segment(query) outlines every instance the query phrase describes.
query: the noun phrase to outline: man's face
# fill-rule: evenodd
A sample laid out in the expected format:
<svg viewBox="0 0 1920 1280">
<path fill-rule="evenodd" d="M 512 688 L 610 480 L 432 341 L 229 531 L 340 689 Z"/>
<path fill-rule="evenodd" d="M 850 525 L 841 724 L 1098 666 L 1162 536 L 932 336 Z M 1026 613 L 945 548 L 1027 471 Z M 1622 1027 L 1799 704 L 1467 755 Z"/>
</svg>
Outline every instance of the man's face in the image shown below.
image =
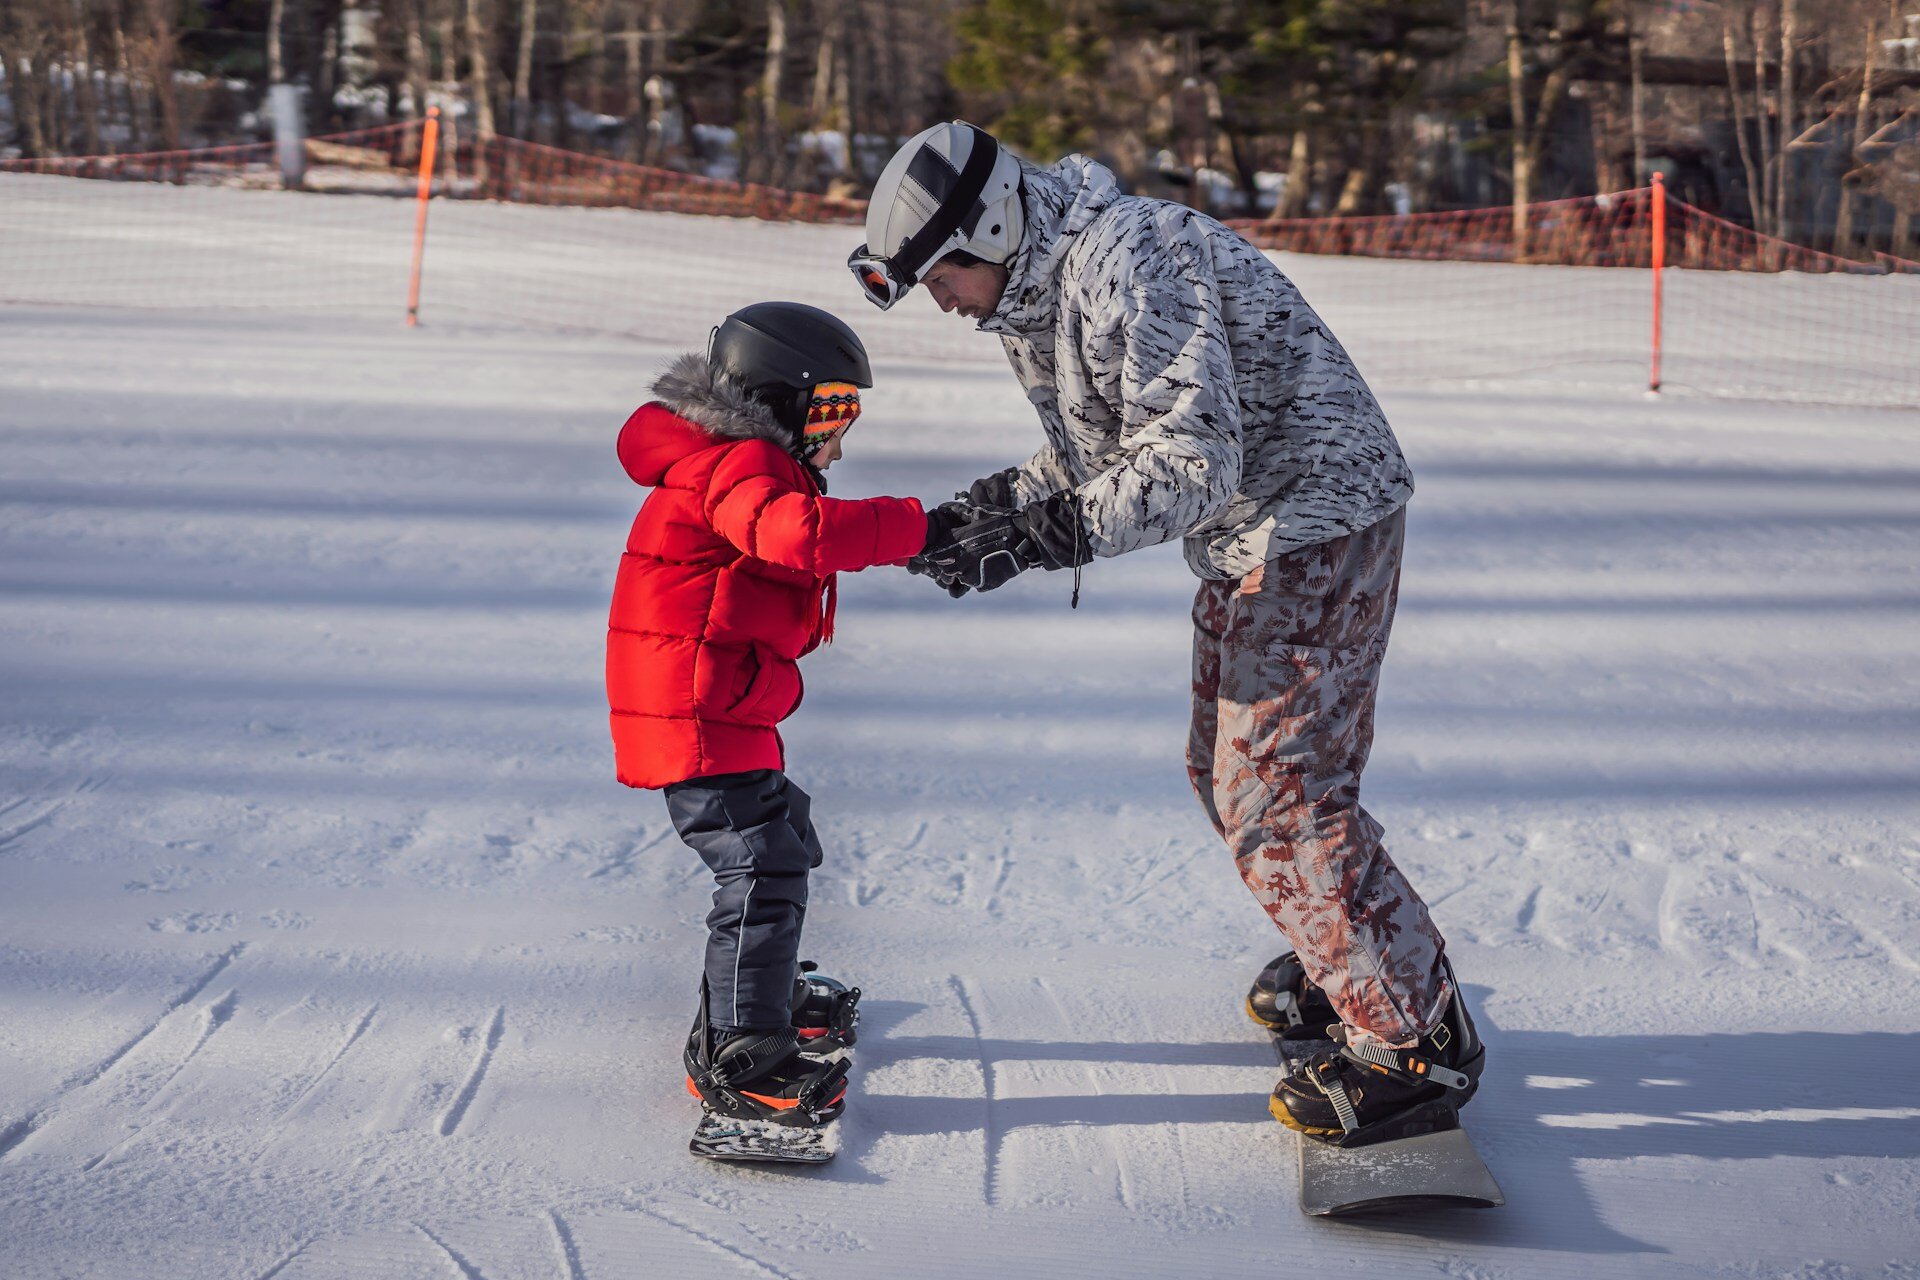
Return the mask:
<svg viewBox="0 0 1920 1280">
<path fill-rule="evenodd" d="M 992 315 L 1008 282 L 1009 272 L 1005 266 L 983 263 L 964 267 L 944 259 L 925 271 L 921 281 L 944 313 L 957 313 L 979 322 Z"/>
</svg>

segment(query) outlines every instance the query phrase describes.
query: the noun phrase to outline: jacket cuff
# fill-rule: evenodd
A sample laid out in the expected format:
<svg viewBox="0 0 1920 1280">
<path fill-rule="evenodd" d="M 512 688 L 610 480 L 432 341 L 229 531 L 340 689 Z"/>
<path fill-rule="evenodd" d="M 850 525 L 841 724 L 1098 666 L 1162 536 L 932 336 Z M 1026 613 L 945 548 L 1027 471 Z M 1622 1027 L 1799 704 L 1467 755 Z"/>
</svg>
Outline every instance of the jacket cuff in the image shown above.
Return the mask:
<svg viewBox="0 0 1920 1280">
<path fill-rule="evenodd" d="M 920 502 L 913 498 L 882 500 L 878 507 L 874 564 L 900 564 L 920 553 L 926 545 L 928 530 L 927 517 Z"/>
<path fill-rule="evenodd" d="M 1068 488 L 1024 507 L 1016 518 L 1040 552 L 1044 567 L 1052 569 L 1079 567 L 1094 558 L 1082 519 L 1077 491 Z"/>
</svg>

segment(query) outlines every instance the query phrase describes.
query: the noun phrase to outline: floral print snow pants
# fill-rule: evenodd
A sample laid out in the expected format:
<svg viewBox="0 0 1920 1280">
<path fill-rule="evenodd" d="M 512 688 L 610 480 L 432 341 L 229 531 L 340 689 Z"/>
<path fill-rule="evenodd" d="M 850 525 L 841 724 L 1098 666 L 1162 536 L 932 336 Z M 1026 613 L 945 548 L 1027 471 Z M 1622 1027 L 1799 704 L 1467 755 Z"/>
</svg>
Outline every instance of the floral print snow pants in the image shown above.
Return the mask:
<svg viewBox="0 0 1920 1280">
<path fill-rule="evenodd" d="M 1423 903 L 1383 848 L 1381 826 L 1359 803 L 1358 786 L 1371 744 L 1376 693 L 1396 602 L 1404 529 L 1404 508 L 1363 530 L 1283 554 L 1236 580 L 1204 580 L 1196 597 L 1193 698 L 1187 769 L 1195 790 L 1235 859 L 1240 876 L 1297 953 L 1308 976 L 1325 991 L 1345 1025 L 1406 1048 L 1438 1022 L 1449 995 L 1439 961 L 1444 944 Z"/>
</svg>

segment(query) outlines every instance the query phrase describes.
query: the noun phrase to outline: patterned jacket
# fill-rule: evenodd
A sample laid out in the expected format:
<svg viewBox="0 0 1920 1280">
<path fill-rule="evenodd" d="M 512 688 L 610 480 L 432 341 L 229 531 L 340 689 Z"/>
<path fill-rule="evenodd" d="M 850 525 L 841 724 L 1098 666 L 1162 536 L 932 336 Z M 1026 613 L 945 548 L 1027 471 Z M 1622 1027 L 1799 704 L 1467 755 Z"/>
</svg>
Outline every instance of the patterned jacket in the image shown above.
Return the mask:
<svg viewBox="0 0 1920 1280">
<path fill-rule="evenodd" d="M 1287 278 L 1259 250 L 1215 220 L 1177 203 L 1121 195 L 1109 170 L 1077 154 L 1048 169 L 1023 165 L 1026 231 L 999 305 L 979 328 L 998 335 L 1046 433 L 1046 446 L 1010 475 L 1012 499 L 1022 505 L 1074 488 L 1092 554 L 1110 556 L 1180 537 L 1189 566 L 1203 579 L 1235 578 L 1279 554 L 1367 527 L 1407 503 L 1412 477 L 1383 412 L 1344 349 Z"/>
</svg>

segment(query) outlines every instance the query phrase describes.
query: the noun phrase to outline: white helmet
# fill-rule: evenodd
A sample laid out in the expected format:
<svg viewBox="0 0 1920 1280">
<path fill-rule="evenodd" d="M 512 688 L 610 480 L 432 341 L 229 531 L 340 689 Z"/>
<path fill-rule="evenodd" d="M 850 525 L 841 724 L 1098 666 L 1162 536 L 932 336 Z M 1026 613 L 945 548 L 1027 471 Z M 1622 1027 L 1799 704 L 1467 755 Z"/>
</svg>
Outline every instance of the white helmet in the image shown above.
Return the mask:
<svg viewBox="0 0 1920 1280">
<path fill-rule="evenodd" d="M 929 266 L 956 250 L 997 265 L 1007 262 L 1019 247 L 1024 225 L 1019 192 L 1020 162 L 988 133 L 961 120 L 932 126 L 913 137 L 891 158 L 878 180 L 869 207 L 866 227 L 868 239 L 847 260 L 868 299 L 886 310 L 912 289 Z"/>
</svg>

